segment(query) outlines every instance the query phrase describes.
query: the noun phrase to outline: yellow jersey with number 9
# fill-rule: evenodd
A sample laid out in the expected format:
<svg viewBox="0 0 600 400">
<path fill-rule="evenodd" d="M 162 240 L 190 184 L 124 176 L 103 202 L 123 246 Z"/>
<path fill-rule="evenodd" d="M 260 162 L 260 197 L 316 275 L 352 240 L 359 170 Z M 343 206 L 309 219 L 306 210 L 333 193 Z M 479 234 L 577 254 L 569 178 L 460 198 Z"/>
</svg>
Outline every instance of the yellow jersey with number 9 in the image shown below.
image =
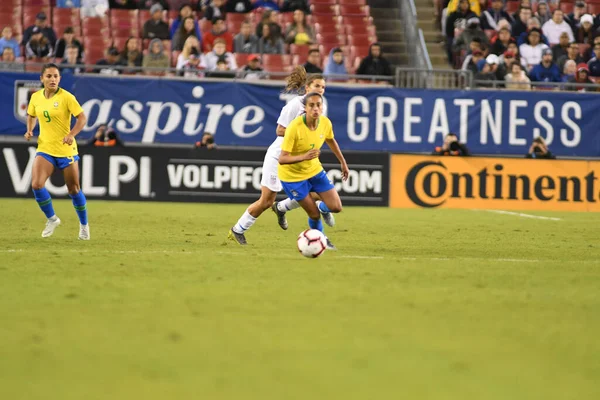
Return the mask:
<svg viewBox="0 0 600 400">
<path fill-rule="evenodd" d="M 288 152 L 293 156 L 304 154 L 313 149 L 320 149 L 326 139 L 333 139 L 334 135 L 331 122 L 326 116 L 320 116 L 317 127 L 314 131 L 310 130 L 306 124 L 306 116 L 302 115 L 293 120 L 286 129 L 283 143 L 280 150 Z M 279 165 L 278 171 L 279 179 L 285 182 L 297 182 L 309 179 L 321 172 L 323 168 L 318 158 L 307 160 L 292 164 Z"/>
<path fill-rule="evenodd" d="M 70 157 L 78 154 L 77 145 L 75 139 L 71 146 L 63 143 L 64 137 L 68 135 L 70 131 L 72 115 L 76 117 L 83 112 L 83 110 L 74 95 L 59 87 L 56 92 L 52 97 L 48 99 L 44 96 L 44 89 L 39 90 L 33 94 L 30 100 L 27 112 L 29 115 L 37 118 L 40 128 L 37 151 L 45 153 L 55 157 Z"/>
</svg>

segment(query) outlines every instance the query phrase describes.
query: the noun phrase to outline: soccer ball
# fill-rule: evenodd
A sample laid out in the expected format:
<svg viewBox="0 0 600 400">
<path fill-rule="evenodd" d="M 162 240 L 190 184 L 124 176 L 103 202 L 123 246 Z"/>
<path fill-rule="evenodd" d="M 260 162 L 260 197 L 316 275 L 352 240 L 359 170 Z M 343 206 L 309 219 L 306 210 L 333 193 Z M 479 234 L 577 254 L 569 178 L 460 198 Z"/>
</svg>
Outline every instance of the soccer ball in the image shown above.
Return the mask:
<svg viewBox="0 0 600 400">
<path fill-rule="evenodd" d="M 323 254 L 326 249 L 327 245 L 326 237 L 323 233 L 318 230 L 314 229 L 307 229 L 299 234 L 297 241 L 297 246 L 299 251 L 304 257 L 311 258 L 316 258 Z"/>
</svg>

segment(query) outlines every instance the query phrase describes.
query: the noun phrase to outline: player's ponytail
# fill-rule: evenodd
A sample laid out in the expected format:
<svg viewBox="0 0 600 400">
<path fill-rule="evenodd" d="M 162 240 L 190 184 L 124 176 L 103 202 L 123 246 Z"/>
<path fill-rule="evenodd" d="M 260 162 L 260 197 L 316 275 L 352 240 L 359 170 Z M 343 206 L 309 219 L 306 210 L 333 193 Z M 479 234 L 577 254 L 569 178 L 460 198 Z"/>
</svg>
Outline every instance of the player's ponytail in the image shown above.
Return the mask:
<svg viewBox="0 0 600 400">
<path fill-rule="evenodd" d="M 286 86 L 283 93 L 293 92 L 295 91 L 301 94 L 304 89 L 306 82 L 307 78 L 307 74 L 305 69 L 302 65 L 298 65 L 293 71 L 286 79 Z"/>
</svg>

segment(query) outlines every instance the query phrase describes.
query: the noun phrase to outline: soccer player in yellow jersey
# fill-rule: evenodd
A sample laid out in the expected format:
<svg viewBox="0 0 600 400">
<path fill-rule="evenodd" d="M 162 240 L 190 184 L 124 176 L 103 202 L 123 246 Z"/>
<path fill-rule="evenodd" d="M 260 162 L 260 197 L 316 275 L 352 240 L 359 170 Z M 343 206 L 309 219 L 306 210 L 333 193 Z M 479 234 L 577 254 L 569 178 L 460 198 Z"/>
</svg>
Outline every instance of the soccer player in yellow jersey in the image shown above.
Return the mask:
<svg viewBox="0 0 600 400">
<path fill-rule="evenodd" d="M 47 218 L 46 226 L 42 233 L 42 237 L 50 237 L 61 222 L 54 212 L 50 195 L 44 185 L 55 169 L 61 170 L 70 196 L 80 221 L 79 240 L 90 240 L 90 235 L 87 217 L 86 199 L 80 188 L 79 180 L 78 153 L 75 137 L 82 130 L 86 123 L 86 117 L 79 103 L 72 94 L 59 87 L 60 79 L 60 73 L 57 65 L 49 63 L 43 66 L 41 74 L 42 89 L 34 93 L 30 100 L 27 112 L 27 131 L 24 136 L 29 141 L 33 136 L 33 129 L 39 119 L 40 131 L 37 143 L 37 151 L 33 166 L 32 177 L 32 187 L 35 199 Z M 71 127 L 71 116 L 77 119 L 72 129 Z"/>
<path fill-rule="evenodd" d="M 343 180 L 348 179 L 348 167 L 341 151 L 334 137 L 331 121 L 323 115 L 323 99 L 321 94 L 314 92 L 306 95 L 304 99 L 306 113 L 296 118 L 286 129 L 279 159 L 278 175 L 284 190 L 288 197 L 298 202 L 308 215 L 308 223 L 311 228 L 323 232 L 323 225 L 321 221 L 321 213 L 339 213 L 342 209 L 341 199 L 331 182 L 328 178 L 318 157 L 323 143 L 327 144 L 340 162 Z M 323 201 L 317 204 L 309 192 L 316 192 Z M 328 248 L 335 249 L 332 243 L 327 238 Z"/>
</svg>

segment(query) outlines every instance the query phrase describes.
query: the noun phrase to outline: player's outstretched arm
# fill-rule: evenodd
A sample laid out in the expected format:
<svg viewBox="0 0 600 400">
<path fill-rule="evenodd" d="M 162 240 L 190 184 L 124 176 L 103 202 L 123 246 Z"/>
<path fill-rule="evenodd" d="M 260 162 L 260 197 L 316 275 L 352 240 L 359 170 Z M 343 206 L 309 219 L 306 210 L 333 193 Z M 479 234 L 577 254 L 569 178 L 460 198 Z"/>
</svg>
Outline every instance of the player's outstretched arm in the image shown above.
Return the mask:
<svg viewBox="0 0 600 400">
<path fill-rule="evenodd" d="M 339 146 L 335 139 L 325 139 L 328 146 L 333 152 L 340 163 L 341 166 L 342 178 L 344 181 L 348 179 L 349 171 L 347 164 Z"/>
<path fill-rule="evenodd" d="M 293 164 L 308 160 L 310 160 L 318 157 L 320 153 L 320 149 L 313 149 L 306 152 L 306 153 L 294 156 L 290 154 L 290 153 L 286 151 L 282 151 L 279 158 L 279 164 Z"/>
<path fill-rule="evenodd" d="M 27 120 L 26 122 L 27 130 L 24 136 L 27 141 L 29 141 L 33 136 L 33 130 L 35 127 L 37 122 L 37 118 L 33 116 L 29 115 L 27 115 Z"/>
</svg>

